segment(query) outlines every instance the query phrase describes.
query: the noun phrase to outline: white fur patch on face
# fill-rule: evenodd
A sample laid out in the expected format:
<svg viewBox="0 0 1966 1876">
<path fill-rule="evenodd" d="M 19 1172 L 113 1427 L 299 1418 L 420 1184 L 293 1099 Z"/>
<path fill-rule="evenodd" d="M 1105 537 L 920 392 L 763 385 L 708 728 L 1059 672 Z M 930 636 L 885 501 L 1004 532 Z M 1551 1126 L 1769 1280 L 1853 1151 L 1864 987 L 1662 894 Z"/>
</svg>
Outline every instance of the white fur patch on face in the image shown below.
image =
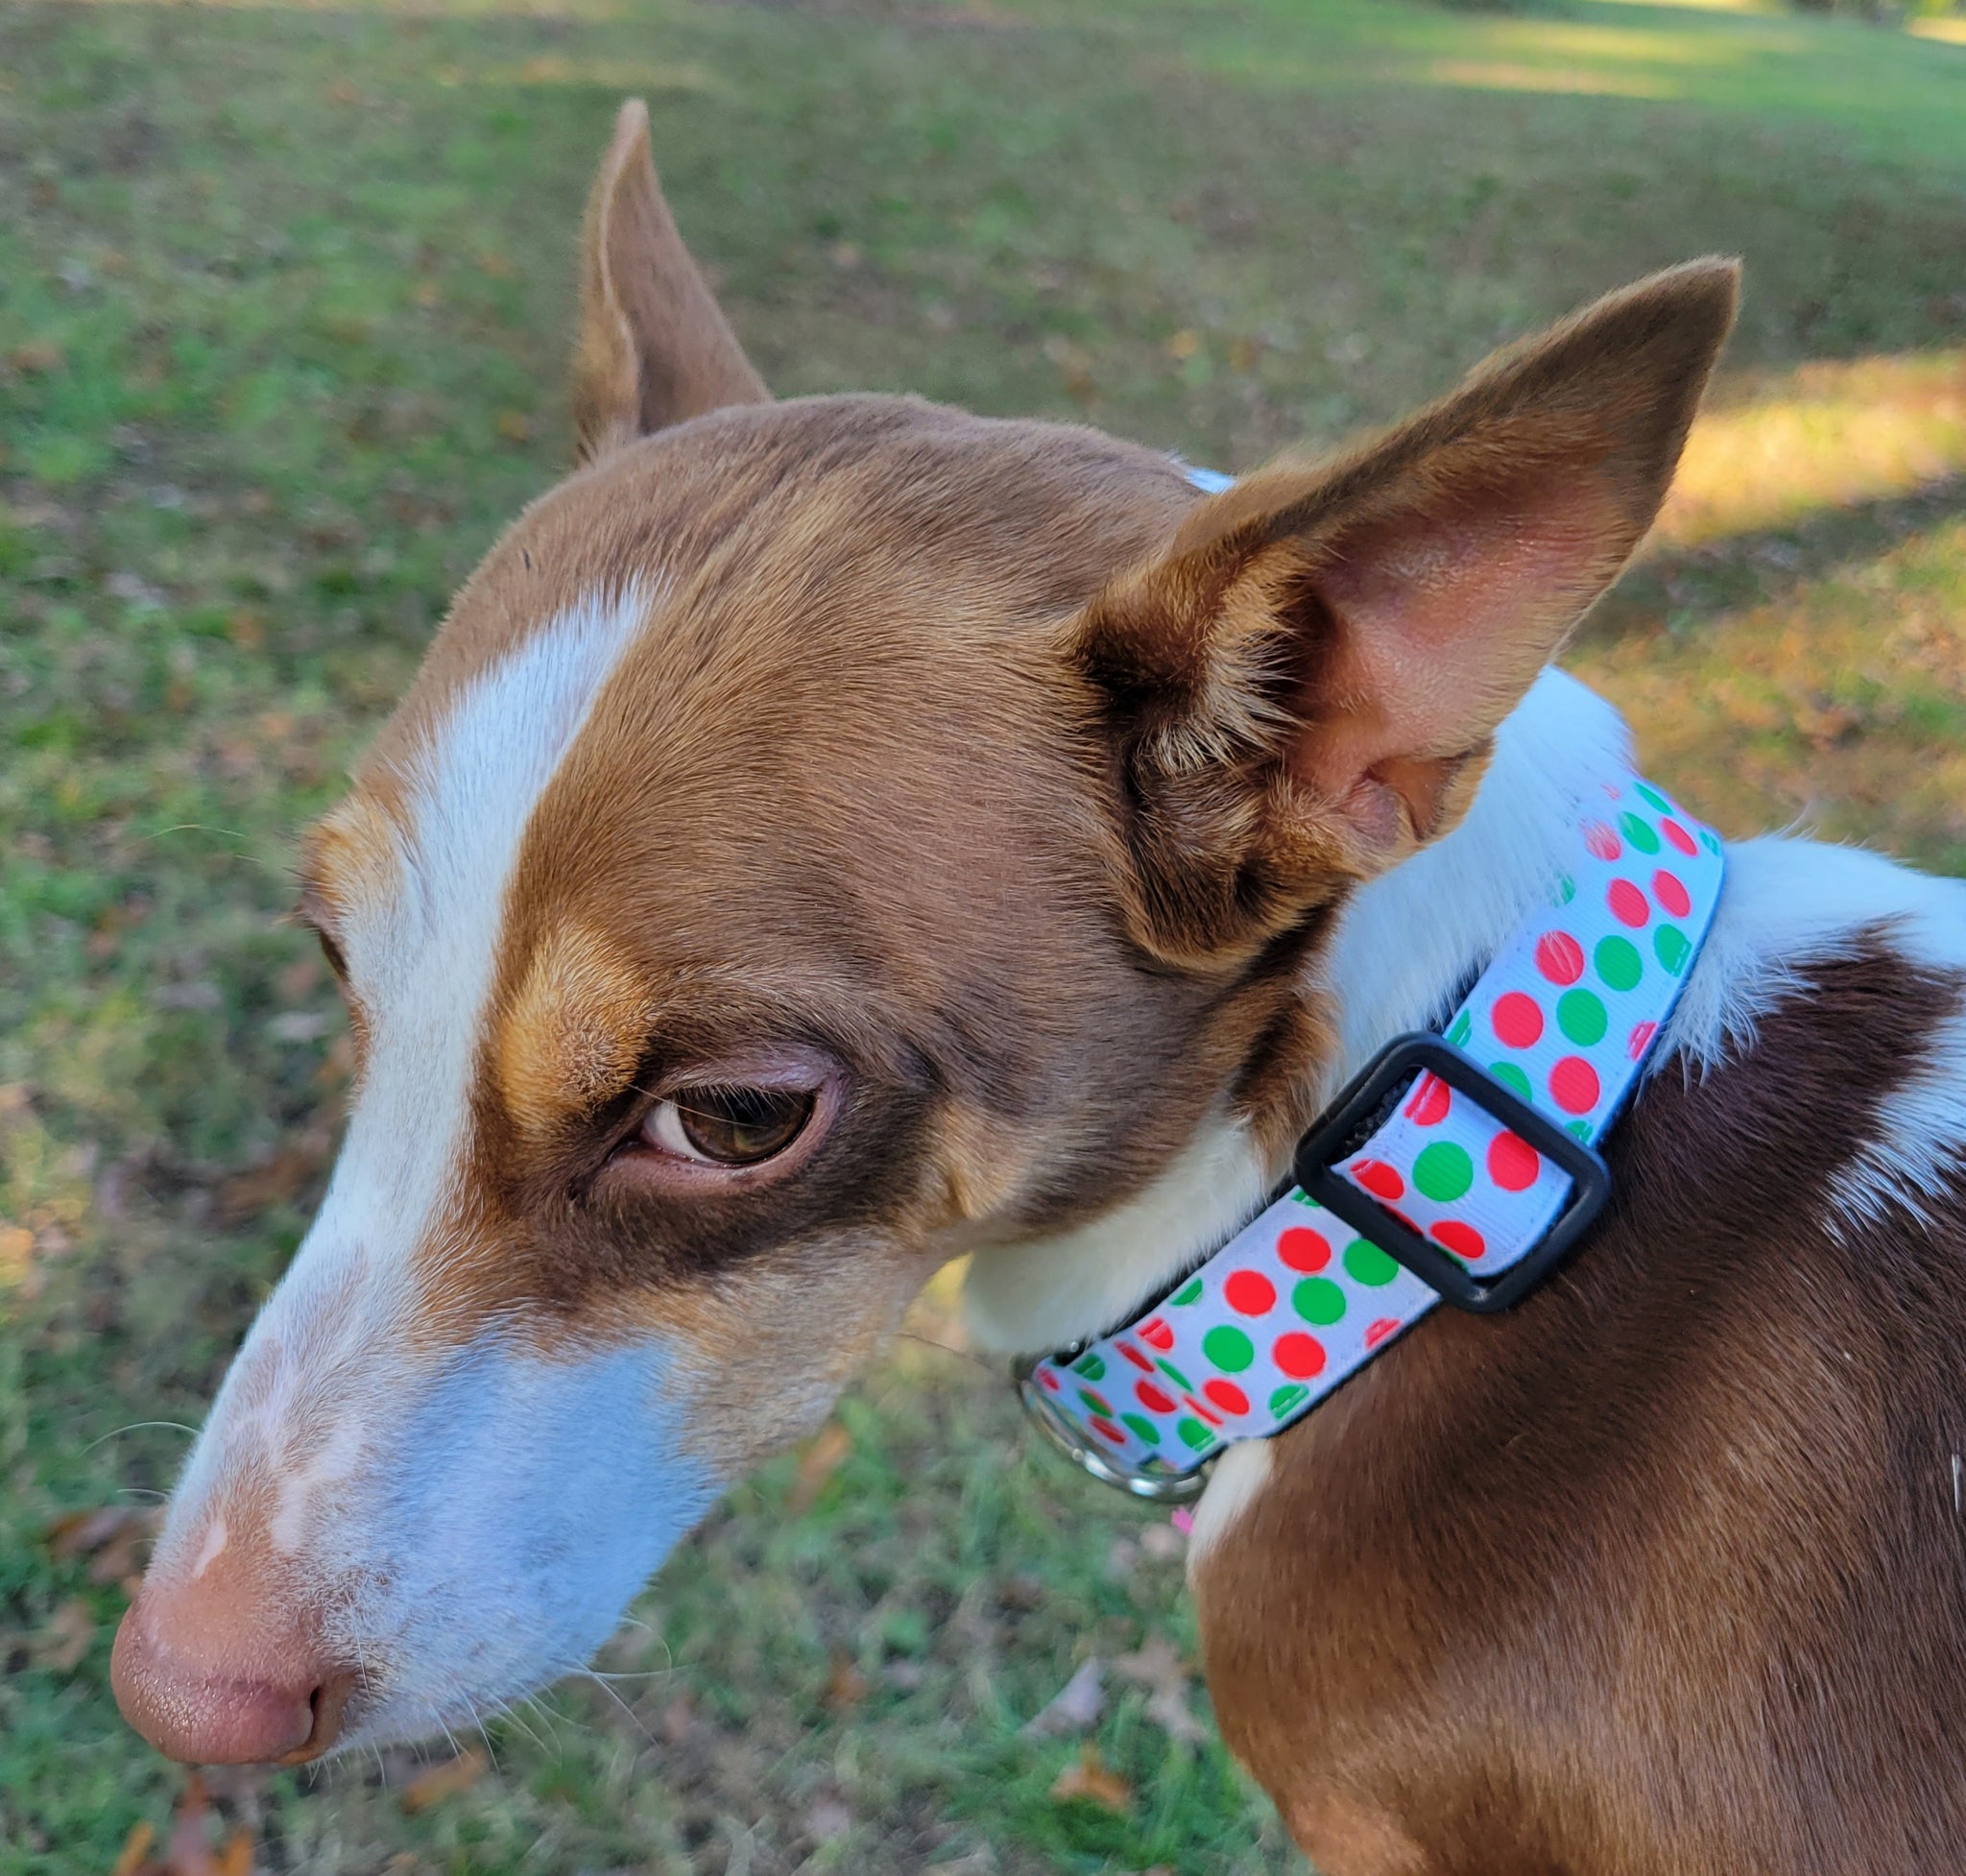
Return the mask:
<svg viewBox="0 0 1966 1876">
<path fill-rule="evenodd" d="M 521 1692 L 584 1658 L 714 1489 L 700 1463 L 671 1456 L 680 1407 L 661 1391 L 669 1357 L 659 1344 L 562 1364 L 502 1347 L 494 1332 L 450 1359 L 419 1340 L 444 1282 L 441 1234 L 469 1145 L 471 1086 L 498 960 L 507 892 L 536 805 L 581 731 L 600 689 L 650 614 L 652 595 L 633 590 L 576 606 L 466 685 L 412 762 L 394 891 L 368 894 L 340 935 L 370 1031 L 368 1061 L 341 1156 L 317 1220 L 234 1362 L 179 1485 L 156 1560 L 163 1575 L 210 1561 L 225 1543 L 252 1545 L 324 1596 L 386 1702 L 359 1708 L 362 1738 L 399 1733 Z"/>
<path fill-rule="evenodd" d="M 668 1358 L 655 1345 L 569 1361 L 549 1361 L 487 1338 L 459 1353 L 415 1402 L 345 1495 L 340 1527 L 358 1536 L 348 1558 L 365 1591 L 334 1611 L 328 1638 L 341 1653 L 372 1667 L 348 1745 L 413 1737 L 468 1721 L 586 1664 L 674 1544 L 708 1511 L 720 1485 L 699 1462 L 679 1453 L 683 1405 L 667 1391 Z"/>
</svg>

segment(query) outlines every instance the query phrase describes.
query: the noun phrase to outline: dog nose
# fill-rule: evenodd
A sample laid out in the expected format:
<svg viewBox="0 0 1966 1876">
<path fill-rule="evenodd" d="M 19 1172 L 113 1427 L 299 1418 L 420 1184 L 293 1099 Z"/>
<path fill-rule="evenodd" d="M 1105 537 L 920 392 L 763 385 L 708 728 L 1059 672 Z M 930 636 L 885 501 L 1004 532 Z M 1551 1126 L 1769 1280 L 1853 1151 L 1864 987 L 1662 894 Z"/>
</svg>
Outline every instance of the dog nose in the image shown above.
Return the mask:
<svg viewBox="0 0 1966 1876">
<path fill-rule="evenodd" d="M 301 1763 L 324 1753 L 335 1742 L 354 1676 L 324 1660 L 317 1625 L 286 1599 L 241 1598 L 232 1584 L 197 1579 L 144 1585 L 120 1624 L 112 1654 L 110 1681 L 127 1722 L 167 1757 L 188 1764 Z"/>
</svg>

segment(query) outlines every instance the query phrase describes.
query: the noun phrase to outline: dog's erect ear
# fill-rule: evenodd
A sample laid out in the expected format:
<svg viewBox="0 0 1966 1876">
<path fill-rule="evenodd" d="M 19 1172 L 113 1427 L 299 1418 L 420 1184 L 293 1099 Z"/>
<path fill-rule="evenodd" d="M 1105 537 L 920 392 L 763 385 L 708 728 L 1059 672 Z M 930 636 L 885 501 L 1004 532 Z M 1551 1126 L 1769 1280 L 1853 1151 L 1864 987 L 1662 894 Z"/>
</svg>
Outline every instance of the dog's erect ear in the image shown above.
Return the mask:
<svg viewBox="0 0 1966 1876">
<path fill-rule="evenodd" d="M 746 357 L 684 246 L 659 185 L 650 149 L 646 108 L 638 99 L 624 104 L 591 192 L 584 239 L 581 327 L 576 356 L 574 397 L 579 457 L 589 462 L 627 442 L 725 405 L 767 401 L 769 393 Z"/>
<path fill-rule="evenodd" d="M 1227 965 L 1295 923 L 1344 882 L 1379 873 L 1451 825 L 1468 804 L 1497 727 L 1641 541 L 1665 495 L 1706 379 L 1734 317 L 1738 266 L 1712 258 L 1649 277 L 1481 366 L 1455 394 L 1331 462 L 1272 466 L 1196 507 L 1163 554 L 1115 582 L 1075 624 L 1074 655 L 1095 686 L 1127 773 L 1137 938 L 1169 963 Z"/>
</svg>

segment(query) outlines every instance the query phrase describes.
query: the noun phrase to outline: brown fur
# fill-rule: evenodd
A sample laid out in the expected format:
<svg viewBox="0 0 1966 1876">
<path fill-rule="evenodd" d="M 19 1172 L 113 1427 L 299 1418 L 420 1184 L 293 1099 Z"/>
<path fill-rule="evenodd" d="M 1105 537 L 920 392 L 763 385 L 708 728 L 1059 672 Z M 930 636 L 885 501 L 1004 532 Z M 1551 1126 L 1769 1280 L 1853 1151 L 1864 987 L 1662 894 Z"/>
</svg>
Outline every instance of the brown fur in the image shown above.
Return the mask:
<svg viewBox="0 0 1966 1876">
<path fill-rule="evenodd" d="M 1452 822 L 1474 785 L 1494 725 L 1650 521 L 1733 302 L 1730 268 L 1686 269 L 1605 302 L 1400 429 L 1327 463 L 1274 468 L 1206 502 L 1165 458 L 1083 430 L 987 421 L 906 399 L 836 397 L 769 405 L 681 253 L 631 110 L 596 181 L 577 386 L 589 466 L 524 515 L 463 589 L 410 694 L 357 773 L 359 797 L 312 850 L 321 904 L 348 898 L 348 830 L 401 811 L 405 781 L 462 685 L 584 597 L 638 591 L 650 613 L 535 810 L 510 889 L 467 1178 L 419 1256 L 430 1293 L 415 1334 L 433 1349 L 467 1341 L 495 1317 L 550 1347 L 665 1331 L 692 1347 L 691 1375 L 716 1378 L 691 1424 L 720 1462 L 743 1464 L 814 1410 L 943 1256 L 1080 1224 L 1144 1185 L 1226 1098 L 1279 1150 L 1304 1122 L 1330 1032 L 1304 980 L 1346 889 Z M 838 1065 L 839 1118 L 810 1167 L 707 1194 L 648 1189 L 609 1159 L 663 1078 L 783 1038 Z M 780 1428 L 752 1407 L 773 1390 L 788 1399 Z"/>
<path fill-rule="evenodd" d="M 414 686 L 308 853 L 306 912 L 329 933 L 391 886 L 417 765 L 464 685 L 578 603 L 635 594 L 648 614 L 524 826 L 470 1084 L 468 1144 L 445 1214 L 413 1249 L 419 1351 L 456 1347 L 494 1321 L 550 1350 L 662 1335 L 689 1402 L 687 1442 L 725 1475 L 809 1423 L 942 1258 L 1048 1238 L 1137 1194 L 1225 1108 L 1282 1164 L 1332 1064 L 1332 1014 L 1306 988 L 1350 890 L 1454 826 L 1484 766 L 1496 726 L 1650 525 L 1733 307 L 1734 269 L 1705 262 L 1643 282 L 1498 361 L 1409 422 L 1324 462 L 1279 464 L 1205 501 L 1165 458 L 1079 429 L 990 421 L 907 399 L 848 397 L 772 405 L 681 246 L 632 107 L 601 169 L 588 223 L 577 395 L 586 468 L 523 516 L 463 589 Z M 1223 1727 L 1329 1876 L 1940 1871 L 1966 1820 L 1939 1725 L 1966 1669 L 1966 1608 L 1945 1465 L 1960 1313 L 1930 1236 L 1873 1227 L 1834 1239 L 1819 1224 L 1824 1186 L 1960 986 L 1906 973 L 1880 941 L 1768 1021 L 1759 1047 L 1699 1088 L 1656 1081 L 1614 1143 L 1619 1208 L 1564 1276 L 1505 1323 L 1438 1314 L 1274 1447 L 1272 1480 L 1197 1570 L 1211 1679 Z M 779 1051 L 825 1068 L 810 1153 L 692 1186 L 618 1154 L 662 1092 Z M 251 1582 L 256 1536 L 242 1528 L 228 1569 Z M 140 1659 L 118 1682 L 158 1711 Z M 167 1632 L 164 1585 L 138 1624 Z"/>
<path fill-rule="evenodd" d="M 1957 1869 L 1966 1818 L 1955 1722 L 1966 1673 L 1966 1542 L 1953 1494 L 1966 1305 L 1954 1266 L 1966 1238 L 1966 1191 L 1930 1233 L 1892 1222 L 1826 1230 L 1827 1176 L 1866 1140 L 1880 1099 L 1919 1063 L 1931 1025 L 1959 1007 L 1961 985 L 1918 974 L 1883 945 L 1813 971 L 1814 983 L 1763 1022 L 1755 1050 L 1697 1086 L 1657 1078 L 1611 1141 L 1616 1208 L 1568 1270 L 1503 1320 L 1439 1313 L 1278 1442 L 1270 1484 L 1205 1558 L 1197 1585 L 1211 1687 L 1227 1740 L 1271 1791 L 1323 1876 L 1515 1876 L 1525 1871 L 1636 1876 L 1765 1870 L 1791 1876 L 1935 1876 Z"/>
</svg>

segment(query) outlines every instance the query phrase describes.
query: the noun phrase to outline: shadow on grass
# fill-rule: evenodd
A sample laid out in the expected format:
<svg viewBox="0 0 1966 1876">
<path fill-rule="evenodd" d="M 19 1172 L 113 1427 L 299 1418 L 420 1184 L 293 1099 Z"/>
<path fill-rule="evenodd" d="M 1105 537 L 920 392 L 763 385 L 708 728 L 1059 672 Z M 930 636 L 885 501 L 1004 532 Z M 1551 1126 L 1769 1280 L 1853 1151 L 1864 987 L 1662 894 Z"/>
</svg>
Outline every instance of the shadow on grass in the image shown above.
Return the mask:
<svg viewBox="0 0 1966 1876">
<path fill-rule="evenodd" d="M 1604 647 L 1661 626 L 1675 634 L 1693 631 L 1721 614 L 1755 606 L 1779 604 L 1845 566 L 1878 560 L 1915 536 L 1966 517 L 1966 472 L 1911 493 L 1820 510 L 1803 519 L 1776 527 L 1754 529 L 1691 545 L 1665 543 L 1649 547 L 1590 617 L 1576 640 L 1581 648 Z"/>
</svg>

